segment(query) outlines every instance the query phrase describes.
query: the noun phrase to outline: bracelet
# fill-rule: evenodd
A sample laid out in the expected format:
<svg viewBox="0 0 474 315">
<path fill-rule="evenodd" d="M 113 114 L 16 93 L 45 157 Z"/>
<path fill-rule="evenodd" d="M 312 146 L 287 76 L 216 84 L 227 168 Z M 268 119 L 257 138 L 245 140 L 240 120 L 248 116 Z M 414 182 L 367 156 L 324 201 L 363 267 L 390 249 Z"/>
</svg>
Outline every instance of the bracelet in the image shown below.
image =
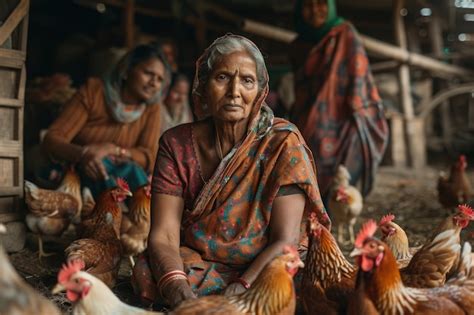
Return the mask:
<svg viewBox="0 0 474 315">
<path fill-rule="evenodd" d="M 185 272 L 181 270 L 174 270 L 164 274 L 159 280 L 157 285 L 159 289 L 165 281 L 166 282 L 167 282 L 167 278 L 177 275 L 180 275 L 186 278 L 187 280 L 187 276 Z"/>
<path fill-rule="evenodd" d="M 123 156 L 128 157 L 128 150 L 124 148 L 121 148 L 120 151 L 120 156 Z"/>
<path fill-rule="evenodd" d="M 163 293 L 163 289 L 172 282 L 176 280 L 186 280 L 189 285 L 188 277 L 187 279 L 187 277 L 180 274 L 179 275 L 175 275 L 168 278 L 163 282 L 159 288 L 159 290 L 160 296 L 164 297 Z"/>
<path fill-rule="evenodd" d="M 175 270 L 169 272 L 162 276 L 158 282 L 158 285 L 157 285 L 160 296 L 164 297 L 163 294 L 163 288 L 167 286 L 170 283 L 176 280 L 185 280 L 189 283 L 186 273 L 180 270 Z"/>
<path fill-rule="evenodd" d="M 89 148 L 88 146 L 83 146 L 80 154 L 79 160 L 83 160 L 82 159 L 87 152 L 88 152 Z"/>
<path fill-rule="evenodd" d="M 239 278 L 241 277 L 235 279 L 234 278 L 233 283 L 240 283 L 247 291 L 251 286 L 247 281 L 242 278 Z"/>
</svg>

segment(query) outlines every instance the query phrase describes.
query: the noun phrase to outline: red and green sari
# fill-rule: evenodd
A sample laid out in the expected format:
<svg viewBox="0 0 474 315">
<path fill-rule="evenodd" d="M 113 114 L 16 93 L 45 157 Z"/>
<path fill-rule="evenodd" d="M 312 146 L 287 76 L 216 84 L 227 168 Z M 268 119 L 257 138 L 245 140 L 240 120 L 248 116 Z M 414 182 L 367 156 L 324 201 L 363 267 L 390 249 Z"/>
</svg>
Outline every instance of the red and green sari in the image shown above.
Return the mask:
<svg viewBox="0 0 474 315">
<path fill-rule="evenodd" d="M 255 102 L 247 134 L 240 144 L 236 145 L 223 159 L 213 175 L 206 183 L 202 180 L 199 163 L 193 145 L 193 127 L 196 123 L 185 124 L 169 130 L 161 137 L 152 187 L 154 193 L 170 194 L 183 197 L 185 205 L 182 221 L 181 234 L 181 256 L 193 290 L 199 295 L 220 293 L 232 279 L 242 274 L 259 253 L 265 248 L 268 242 L 268 228 L 272 211 L 272 204 L 276 197 L 295 189 L 306 196 L 306 207 L 301 229 L 300 245 L 306 245 L 306 219 L 308 214 L 314 212 L 324 225 L 331 226 L 320 197 L 313 158 L 301 135 L 295 126 L 287 121 L 274 117 L 270 108 L 263 103 L 269 88 L 267 84 Z M 143 297 L 154 300 L 154 280 L 148 267 L 146 258 L 141 258 L 134 272 L 135 286 Z M 198 108 L 198 118 L 209 119 L 200 103 L 199 98 L 195 98 L 195 104 Z"/>
</svg>

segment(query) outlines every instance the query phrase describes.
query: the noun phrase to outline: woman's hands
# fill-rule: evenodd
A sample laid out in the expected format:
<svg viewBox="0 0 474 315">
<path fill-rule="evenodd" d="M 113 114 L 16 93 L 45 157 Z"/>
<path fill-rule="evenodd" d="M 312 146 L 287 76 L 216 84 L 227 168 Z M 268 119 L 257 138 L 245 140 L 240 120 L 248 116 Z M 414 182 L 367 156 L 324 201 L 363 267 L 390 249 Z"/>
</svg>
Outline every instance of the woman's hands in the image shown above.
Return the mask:
<svg viewBox="0 0 474 315">
<path fill-rule="evenodd" d="M 224 293 L 225 296 L 230 296 L 239 294 L 245 291 L 246 291 L 246 289 L 241 283 L 237 282 L 232 282 L 234 283 L 229 284 L 225 290 Z"/>
<path fill-rule="evenodd" d="M 108 175 L 104 165 L 102 161 L 106 156 L 115 154 L 117 146 L 111 143 L 104 144 L 95 144 L 89 145 L 85 147 L 81 157 L 80 164 L 83 170 L 87 176 L 94 180 L 104 180 L 108 179 Z"/>
<path fill-rule="evenodd" d="M 167 303 L 169 304 L 171 308 L 175 308 L 177 306 L 182 302 L 189 299 L 193 299 L 198 298 L 193 292 L 189 284 L 184 280 L 177 280 L 172 282 L 164 288 L 162 293 L 164 298 L 165 298 Z"/>
</svg>

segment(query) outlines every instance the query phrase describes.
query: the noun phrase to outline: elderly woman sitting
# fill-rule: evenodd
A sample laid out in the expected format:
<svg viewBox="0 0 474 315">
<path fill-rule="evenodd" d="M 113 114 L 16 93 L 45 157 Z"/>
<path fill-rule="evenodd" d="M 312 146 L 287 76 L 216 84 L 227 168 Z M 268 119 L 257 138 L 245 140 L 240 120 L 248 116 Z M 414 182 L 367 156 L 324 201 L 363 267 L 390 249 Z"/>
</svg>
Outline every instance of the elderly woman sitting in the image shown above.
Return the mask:
<svg viewBox="0 0 474 315">
<path fill-rule="evenodd" d="M 261 51 L 245 37 L 227 35 L 216 40 L 198 61 L 193 89 L 193 96 L 199 121 L 178 126 L 165 132 L 161 139 L 153 177 L 152 216 L 148 255 L 141 257 L 134 270 L 133 285 L 143 299 L 158 301 L 174 306 L 186 299 L 222 292 L 229 294 L 243 291 L 251 285 L 266 264 L 289 243 L 302 243 L 306 240 L 300 232 L 308 212 L 315 212 L 322 223 L 330 225 L 320 198 L 312 156 L 295 126 L 285 120 L 276 118 L 263 101 L 268 93 L 268 75 Z"/>
</svg>

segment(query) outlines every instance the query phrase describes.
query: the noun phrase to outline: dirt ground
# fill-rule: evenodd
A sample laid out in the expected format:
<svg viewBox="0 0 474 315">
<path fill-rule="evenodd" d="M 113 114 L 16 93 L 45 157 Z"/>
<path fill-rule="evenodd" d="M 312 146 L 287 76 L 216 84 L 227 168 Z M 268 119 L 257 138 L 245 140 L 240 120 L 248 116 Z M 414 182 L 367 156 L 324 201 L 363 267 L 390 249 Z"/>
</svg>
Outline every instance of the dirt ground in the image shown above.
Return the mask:
<svg viewBox="0 0 474 315">
<path fill-rule="evenodd" d="M 442 209 L 437 200 L 436 184 L 439 170 L 431 168 L 416 173 L 410 170 L 399 170 L 388 167 L 382 167 L 379 171 L 374 189 L 365 201 L 363 213 L 357 223 L 356 229 L 367 219 L 372 218 L 379 220 L 381 216 L 390 212 L 396 215 L 396 220 L 406 231 L 412 246 L 420 245 L 431 232 L 434 227 L 448 214 Z M 10 256 L 12 263 L 22 276 L 35 288 L 51 299 L 68 315 L 71 311 L 71 306 L 64 295 L 52 296 L 49 291 L 55 284 L 58 270 L 64 259 L 61 253 L 61 245 L 48 243 L 46 249 L 58 251 L 58 255 L 46 258 L 43 262 L 39 262 L 37 256 L 31 248 L 37 248 L 35 243 L 31 237 L 25 249 Z M 130 269 L 127 259 L 123 259 L 121 267 L 120 276 L 114 291 L 120 299 L 130 304 L 137 305 L 138 301 L 133 295 L 132 289 L 129 281 Z M 471 235 L 474 228 L 472 225 L 464 232 L 464 236 Z M 472 182 L 474 182 L 474 170 L 469 170 L 468 174 Z M 343 247 L 345 253 L 351 250 L 352 246 L 348 245 Z"/>
</svg>

